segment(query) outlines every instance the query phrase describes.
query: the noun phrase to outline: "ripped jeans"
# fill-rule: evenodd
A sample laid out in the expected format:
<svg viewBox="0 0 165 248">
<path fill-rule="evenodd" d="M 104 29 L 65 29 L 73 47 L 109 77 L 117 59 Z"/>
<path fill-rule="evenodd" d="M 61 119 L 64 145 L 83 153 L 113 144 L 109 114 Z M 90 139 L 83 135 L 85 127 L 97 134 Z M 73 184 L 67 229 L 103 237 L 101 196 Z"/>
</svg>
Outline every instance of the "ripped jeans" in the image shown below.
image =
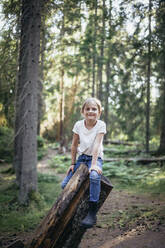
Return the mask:
<svg viewBox="0 0 165 248">
<path fill-rule="evenodd" d="M 90 173 L 89 177 L 90 181 L 90 194 L 89 201 L 96 202 L 100 201 L 99 200 L 101 187 L 101 176 L 97 171 L 93 170 Z M 74 172 L 70 171 L 64 179 L 61 184 L 61 188 L 62 186 L 63 190 L 73 175 L 80 165 L 82 163 L 86 164 L 88 167 L 88 169 L 90 169 L 92 160 L 92 156 L 88 156 L 88 155 L 83 154 L 79 156 L 76 163 L 74 167 Z M 103 160 L 99 157 L 98 156 L 97 162 L 97 166 L 98 166 L 102 169 L 103 164 Z"/>
</svg>

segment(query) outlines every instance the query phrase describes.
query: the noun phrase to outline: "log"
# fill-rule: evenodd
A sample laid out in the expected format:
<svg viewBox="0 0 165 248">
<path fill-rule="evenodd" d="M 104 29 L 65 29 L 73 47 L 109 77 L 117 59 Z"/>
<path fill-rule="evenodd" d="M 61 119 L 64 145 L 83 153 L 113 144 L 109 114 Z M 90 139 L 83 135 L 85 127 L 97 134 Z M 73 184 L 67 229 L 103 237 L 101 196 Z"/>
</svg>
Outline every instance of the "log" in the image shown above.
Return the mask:
<svg viewBox="0 0 165 248">
<path fill-rule="evenodd" d="M 116 140 L 104 140 L 104 143 L 107 144 L 121 145 L 132 146 L 137 145 L 126 141 Z"/>
<path fill-rule="evenodd" d="M 117 155 L 122 155 L 131 154 L 135 154 L 137 155 L 141 153 L 145 153 L 147 151 L 143 150 L 138 150 L 136 149 L 132 150 L 134 149 L 130 150 L 120 150 L 112 148 L 104 148 L 104 153 L 113 153 Z M 157 151 L 153 150 L 152 150 L 148 153 L 151 155 L 155 153 Z"/>
<path fill-rule="evenodd" d="M 111 148 L 104 148 L 104 153 L 113 153 L 118 155 L 122 154 L 126 154 L 133 153 L 138 154 L 142 152 L 143 152 L 145 151 L 139 150 L 134 150 L 136 149 L 132 150 L 134 149 L 130 150 L 122 150 Z"/>
<path fill-rule="evenodd" d="M 83 164 L 81 164 L 55 203 L 41 223 L 35 231 L 33 239 L 26 247 L 33 248 L 76 248 L 80 242 L 86 230 L 86 229 L 80 226 L 81 221 L 86 215 L 88 211 L 89 189 L 89 174 L 87 166 Z M 99 202 L 98 206 L 98 210 L 102 205 L 111 191 L 113 187 L 110 182 L 106 177 L 102 176 L 101 181 L 101 193 Z"/>
<path fill-rule="evenodd" d="M 127 158 L 105 158 L 104 161 L 107 162 L 114 162 L 123 161 L 127 163 L 133 162 L 138 163 L 146 164 L 156 162 L 156 163 L 160 163 L 162 165 L 164 161 L 165 163 L 165 156 L 161 156 L 163 157 L 150 157 L 146 158 L 148 157 L 142 158 L 143 157 L 139 158 L 141 157 Z"/>
</svg>

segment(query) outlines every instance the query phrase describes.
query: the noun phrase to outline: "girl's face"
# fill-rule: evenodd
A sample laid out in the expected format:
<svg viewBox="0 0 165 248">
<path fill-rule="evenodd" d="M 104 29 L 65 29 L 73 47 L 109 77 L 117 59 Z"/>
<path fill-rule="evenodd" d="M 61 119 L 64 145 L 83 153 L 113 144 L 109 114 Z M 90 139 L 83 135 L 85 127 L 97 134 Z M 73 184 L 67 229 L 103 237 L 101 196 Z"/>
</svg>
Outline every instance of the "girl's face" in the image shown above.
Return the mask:
<svg viewBox="0 0 165 248">
<path fill-rule="evenodd" d="M 86 104 L 83 111 L 83 114 L 86 120 L 96 120 L 98 119 L 100 115 L 98 107 L 96 103 L 95 102 L 91 102 L 91 103 Z"/>
</svg>

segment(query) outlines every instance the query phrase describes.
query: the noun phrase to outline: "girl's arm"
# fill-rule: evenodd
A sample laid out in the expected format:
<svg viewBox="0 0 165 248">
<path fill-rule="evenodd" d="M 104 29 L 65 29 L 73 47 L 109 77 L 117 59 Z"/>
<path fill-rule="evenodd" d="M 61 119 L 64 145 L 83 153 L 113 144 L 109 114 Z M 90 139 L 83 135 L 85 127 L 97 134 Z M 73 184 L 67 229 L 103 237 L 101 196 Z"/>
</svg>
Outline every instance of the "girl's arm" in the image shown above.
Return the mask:
<svg viewBox="0 0 165 248">
<path fill-rule="evenodd" d="M 79 135 L 75 133 L 73 135 L 71 147 L 71 165 L 68 170 L 67 172 L 68 174 L 71 169 L 72 173 L 74 169 L 74 165 L 76 161 L 76 157 L 78 144 L 79 140 Z"/>
<path fill-rule="evenodd" d="M 102 143 L 103 137 L 104 137 L 104 133 L 101 133 L 97 134 L 94 144 L 92 152 L 92 162 L 91 167 L 89 171 L 90 172 L 92 171 L 90 170 L 95 170 L 100 174 L 102 174 L 102 170 L 97 166 L 97 161 L 99 153 L 99 149 Z"/>
</svg>

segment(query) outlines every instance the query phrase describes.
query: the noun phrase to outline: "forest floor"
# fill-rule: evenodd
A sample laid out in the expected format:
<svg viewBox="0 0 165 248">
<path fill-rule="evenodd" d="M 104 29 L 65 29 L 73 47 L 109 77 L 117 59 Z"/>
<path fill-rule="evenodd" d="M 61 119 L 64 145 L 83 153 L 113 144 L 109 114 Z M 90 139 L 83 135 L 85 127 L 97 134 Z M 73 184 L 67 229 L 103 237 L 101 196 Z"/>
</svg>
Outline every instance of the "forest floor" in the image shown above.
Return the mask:
<svg viewBox="0 0 165 248">
<path fill-rule="evenodd" d="M 79 248 L 165 248 L 165 198 L 155 197 L 139 194 L 135 194 L 121 190 L 117 191 L 114 188 L 104 204 L 100 210 L 98 214 L 98 219 L 97 224 L 94 228 L 87 230 L 80 244 Z"/>
<path fill-rule="evenodd" d="M 92 228 L 87 230 L 82 239 L 79 248 L 149 248 L 165 248 L 165 196 L 160 194 L 153 195 L 124 189 L 116 189 L 114 183 L 114 188 L 100 210 L 97 216 L 97 224 Z M 26 233 L 16 233 L 13 237 L 0 234 L 0 247 L 5 248 L 13 241 L 18 239 L 24 242 L 31 236 L 32 232 Z M 48 161 L 54 154 L 54 152 L 50 150 L 46 157 L 38 163 L 38 168 L 41 173 L 49 173 L 49 168 L 47 167 Z M 65 174 L 60 174 L 61 181 Z"/>
</svg>

